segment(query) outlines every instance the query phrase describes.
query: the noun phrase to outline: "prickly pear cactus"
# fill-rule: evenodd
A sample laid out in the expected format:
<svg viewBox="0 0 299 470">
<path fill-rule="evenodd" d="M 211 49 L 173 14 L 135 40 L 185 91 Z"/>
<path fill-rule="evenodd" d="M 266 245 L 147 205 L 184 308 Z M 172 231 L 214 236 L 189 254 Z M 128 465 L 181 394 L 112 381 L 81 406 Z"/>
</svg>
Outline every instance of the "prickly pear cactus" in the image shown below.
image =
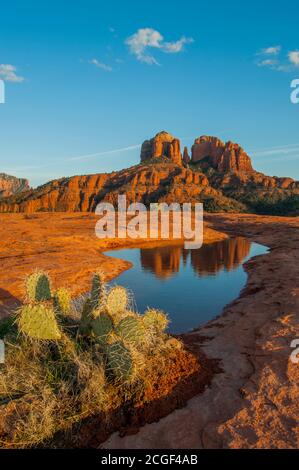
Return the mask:
<svg viewBox="0 0 299 470">
<path fill-rule="evenodd" d="M 18 321 L 18 325 L 21 332 L 30 337 L 34 339 L 45 340 L 59 340 L 61 337 L 61 333 L 55 317 L 55 313 L 51 306 L 43 303 L 37 304 L 28 304 L 23 306 L 20 311 L 20 315 Z"/>
<path fill-rule="evenodd" d="M 51 300 L 51 293 L 50 282 L 48 277 L 45 273 L 41 271 L 37 271 L 27 277 L 26 282 L 26 287 L 27 299 L 30 301 L 36 301 L 38 302 Z"/>
<path fill-rule="evenodd" d="M 122 340 L 138 348 L 140 346 L 146 342 L 146 330 L 140 318 L 136 316 L 128 316 L 122 319 L 118 324 L 115 330 L 118 335 L 122 338 Z"/>
<path fill-rule="evenodd" d="M 107 292 L 106 284 L 104 280 L 104 276 L 102 272 L 98 272 L 93 275 L 91 293 L 91 304 L 93 309 L 99 314 L 101 310 L 105 307 L 106 304 Z"/>
<path fill-rule="evenodd" d="M 64 288 L 60 288 L 55 291 L 53 298 L 53 300 L 54 308 L 56 313 L 59 314 L 66 316 L 70 313 L 71 307 L 71 298 L 70 294 L 68 290 Z"/>
<path fill-rule="evenodd" d="M 105 344 L 109 335 L 113 330 L 113 322 L 109 314 L 102 312 L 100 315 L 95 318 L 94 317 L 91 321 L 91 327 L 92 331 L 98 342 Z"/>
<path fill-rule="evenodd" d="M 88 335 L 91 331 L 91 324 L 92 316 L 91 318 L 92 310 L 91 299 L 87 298 L 83 306 L 80 323 L 79 328 L 79 332 L 84 335 Z"/>
<path fill-rule="evenodd" d="M 125 312 L 129 302 L 128 292 L 125 288 L 120 286 L 116 286 L 111 289 L 107 295 L 106 306 L 107 311 L 111 316 L 115 320 L 119 320 L 123 313 Z"/>
<path fill-rule="evenodd" d="M 106 364 L 106 372 L 109 378 L 110 376 L 116 382 L 124 383 L 129 380 L 131 375 L 133 371 L 133 364 L 132 357 L 129 350 L 125 347 L 122 341 L 116 341 L 106 346 L 105 350 Z"/>
<path fill-rule="evenodd" d="M 168 318 L 166 314 L 159 310 L 153 309 L 148 309 L 142 317 L 145 327 L 151 329 L 154 333 L 159 334 L 163 333 L 166 329 L 169 323 L 169 322 Z"/>
</svg>

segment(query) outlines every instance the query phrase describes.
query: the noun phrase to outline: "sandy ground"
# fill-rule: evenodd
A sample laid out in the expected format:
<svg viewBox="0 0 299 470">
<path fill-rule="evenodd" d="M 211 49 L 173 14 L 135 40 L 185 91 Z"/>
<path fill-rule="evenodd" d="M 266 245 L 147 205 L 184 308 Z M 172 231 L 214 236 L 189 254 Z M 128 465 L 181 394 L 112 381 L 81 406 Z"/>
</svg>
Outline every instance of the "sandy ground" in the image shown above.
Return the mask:
<svg viewBox="0 0 299 470">
<path fill-rule="evenodd" d="M 156 423 L 145 425 L 136 435 L 120 438 L 116 432 L 103 444 L 104 448 L 187 448 L 299 448 L 299 364 L 295 364 L 290 360 L 292 339 L 299 338 L 299 290 L 298 286 L 299 268 L 299 219 L 245 215 L 210 215 L 205 218 L 212 228 L 222 230 L 227 233 L 242 235 L 252 240 L 270 247 L 270 253 L 250 259 L 245 265 L 248 281 L 239 298 L 225 308 L 222 315 L 201 328 L 187 335 L 187 339 L 197 340 L 209 358 L 219 359 L 223 372 L 215 375 L 211 385 L 205 391 L 190 400 L 185 408 L 177 410 Z"/>
<path fill-rule="evenodd" d="M 298 447 L 299 391 L 299 365 L 291 362 L 291 341 L 299 337 L 298 318 L 299 296 L 298 278 L 299 272 L 299 220 L 294 218 L 265 217 L 252 215 L 229 215 L 206 215 L 205 242 L 217 241 L 227 236 L 222 233 L 245 236 L 252 240 L 270 247 L 270 253 L 250 259 L 245 265 L 249 280 L 238 298 L 224 309 L 223 314 L 213 321 L 186 336 L 186 341 L 198 342 L 205 354 L 212 359 L 219 359 L 223 372 L 215 375 L 211 385 L 202 393 L 189 400 L 185 408 L 177 410 L 156 423 L 144 426 L 136 435 L 121 437 L 114 433 L 103 446 L 107 448 L 220 448 L 225 447 L 244 448 L 294 448 Z M 91 273 L 98 269 L 105 270 L 108 280 L 131 266 L 128 262 L 105 256 L 102 250 L 131 245 L 128 240 L 99 241 L 93 233 L 97 217 L 90 214 L 73 214 L 41 213 L 28 216 L 21 214 L 1 214 L 0 225 L 0 306 L 4 315 L 21 300 L 23 278 L 35 268 L 45 269 L 51 274 L 54 286 L 68 286 L 75 295 L 87 290 Z M 140 245 L 149 243 L 140 239 Z"/>
</svg>

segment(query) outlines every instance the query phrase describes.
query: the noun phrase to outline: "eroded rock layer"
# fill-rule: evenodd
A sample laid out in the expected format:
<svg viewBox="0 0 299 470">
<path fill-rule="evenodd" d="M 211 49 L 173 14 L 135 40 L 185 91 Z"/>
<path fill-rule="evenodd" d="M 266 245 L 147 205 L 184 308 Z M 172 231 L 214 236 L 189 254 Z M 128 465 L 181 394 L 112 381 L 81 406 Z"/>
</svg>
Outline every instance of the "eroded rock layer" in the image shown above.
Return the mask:
<svg viewBox="0 0 299 470">
<path fill-rule="evenodd" d="M 299 215 L 299 183 L 290 178 L 268 176 L 254 170 L 249 156 L 238 144 L 230 142 L 225 143 L 215 137 L 202 136 L 196 139 L 192 148 L 191 160 L 185 146 L 182 158 L 179 141 L 168 132 L 162 131 L 150 140 L 146 140 L 141 147 L 140 164 L 117 172 L 69 177 L 51 181 L 33 190 L 24 182 L 19 188 L 8 194 L 0 200 L 0 212 L 64 211 L 68 212 L 87 211 L 94 211 L 97 204 L 103 200 L 117 205 L 119 194 L 126 194 L 128 203 L 135 202 L 142 202 L 148 205 L 153 202 L 202 202 L 207 212 L 248 212 L 283 215 Z"/>
<path fill-rule="evenodd" d="M 29 184 L 28 180 L 24 179 L 17 178 L 14 176 L 8 175 L 4 173 L 0 173 L 0 199 L 3 198 L 16 194 L 29 189 Z"/>
</svg>

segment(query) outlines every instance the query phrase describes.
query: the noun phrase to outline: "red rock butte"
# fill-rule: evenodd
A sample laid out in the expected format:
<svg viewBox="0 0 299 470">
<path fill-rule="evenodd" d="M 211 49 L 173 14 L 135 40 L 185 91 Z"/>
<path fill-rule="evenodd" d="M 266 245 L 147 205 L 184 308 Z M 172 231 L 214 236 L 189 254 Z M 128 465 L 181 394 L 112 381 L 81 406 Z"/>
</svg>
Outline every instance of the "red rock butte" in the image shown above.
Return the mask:
<svg viewBox="0 0 299 470">
<path fill-rule="evenodd" d="M 0 173 L 0 198 L 12 196 L 13 195 L 30 189 L 29 183 L 28 180 L 24 179 L 20 179 L 13 176 L 8 175 L 4 173 Z"/>
<path fill-rule="evenodd" d="M 241 212 L 284 215 L 299 215 L 299 182 L 287 177 L 268 176 L 255 170 L 248 155 L 239 144 L 229 141 L 225 143 L 216 137 L 206 136 L 197 137 L 191 147 L 191 159 L 186 146 L 181 154 L 180 140 L 166 131 L 161 131 L 149 140 L 144 141 L 141 148 L 140 163 L 129 168 L 109 173 L 98 173 L 90 175 L 80 175 L 53 180 L 35 189 L 29 188 L 28 182 L 13 177 L 9 185 L 3 177 L 4 191 L 1 197 L 1 177 L 0 181 L 0 212 L 29 212 L 48 211 L 79 212 L 94 211 L 98 203 L 104 201 L 117 205 L 118 194 L 126 194 L 127 202 L 141 202 L 147 205 L 151 203 L 164 202 L 168 203 L 202 202 L 206 212 Z"/>
<path fill-rule="evenodd" d="M 225 143 L 216 137 L 206 136 L 201 136 L 195 140 L 192 149 L 192 163 L 200 162 L 204 159 L 206 160 L 206 164 L 221 172 L 233 171 L 242 172 L 250 172 L 254 171 L 251 162 L 250 158 L 240 145 L 229 141 Z"/>
<path fill-rule="evenodd" d="M 165 131 L 161 131 L 155 135 L 152 139 L 144 141 L 141 148 L 141 162 L 142 162 L 151 158 L 162 157 L 164 156 L 167 157 L 176 164 L 181 165 L 182 163 L 182 157 L 180 147 L 180 140 L 174 137 L 169 133 Z"/>
</svg>

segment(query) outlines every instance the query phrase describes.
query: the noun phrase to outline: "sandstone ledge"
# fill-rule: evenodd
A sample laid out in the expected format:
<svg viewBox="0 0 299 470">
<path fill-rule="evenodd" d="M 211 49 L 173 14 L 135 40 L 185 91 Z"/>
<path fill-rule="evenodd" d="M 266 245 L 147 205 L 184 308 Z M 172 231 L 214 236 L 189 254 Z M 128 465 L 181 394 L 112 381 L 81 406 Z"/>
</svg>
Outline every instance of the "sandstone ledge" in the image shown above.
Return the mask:
<svg viewBox="0 0 299 470">
<path fill-rule="evenodd" d="M 212 231 L 206 230 L 207 241 L 217 240 L 224 236 L 218 230 L 234 235 L 242 235 L 271 248 L 269 253 L 250 260 L 245 266 L 248 276 L 248 281 L 239 298 L 224 309 L 223 315 L 199 329 L 185 336 L 186 342 L 198 343 L 208 358 L 219 359 L 223 372 L 215 376 L 210 387 L 189 401 L 184 409 L 177 410 L 154 424 L 146 425 L 136 435 L 120 438 L 116 433 L 103 445 L 108 448 L 226 448 L 298 448 L 298 432 L 295 425 L 299 415 L 298 365 L 292 364 L 289 358 L 291 352 L 290 343 L 295 337 L 299 338 L 298 318 L 299 290 L 297 283 L 299 272 L 299 255 L 297 250 L 299 239 L 299 220 L 294 218 L 265 217 L 252 215 L 219 215 L 204 216 Z M 131 265 L 125 261 L 110 258 L 101 253 L 104 248 L 110 249 L 118 246 L 119 241 L 109 241 L 107 246 L 93 238 L 96 216 L 89 214 L 44 213 L 27 216 L 20 214 L 2 214 L 0 224 L 0 240 L 2 269 L 0 275 L 0 299 L 5 307 L 19 300 L 23 278 L 34 266 L 48 270 L 57 285 L 66 284 L 75 292 L 86 289 L 91 272 L 99 266 L 113 277 Z M 122 240 L 122 246 L 127 246 L 129 240 Z"/>
<path fill-rule="evenodd" d="M 224 309 L 223 314 L 213 321 L 185 336 L 186 340 L 198 341 L 208 358 L 219 359 L 223 371 L 215 376 L 210 387 L 189 401 L 185 408 L 177 410 L 157 423 L 146 425 L 135 435 L 121 438 L 115 433 L 104 444 L 105 448 L 280 448 L 298 448 L 299 442 L 298 423 L 299 409 L 299 366 L 290 361 L 291 341 L 299 336 L 298 308 L 299 304 L 299 290 L 297 283 L 299 272 L 299 219 L 245 215 L 210 215 L 205 217 L 212 228 L 247 237 L 270 248 L 270 253 L 253 258 L 244 265 L 248 275 L 248 282 L 238 298 Z"/>
</svg>

